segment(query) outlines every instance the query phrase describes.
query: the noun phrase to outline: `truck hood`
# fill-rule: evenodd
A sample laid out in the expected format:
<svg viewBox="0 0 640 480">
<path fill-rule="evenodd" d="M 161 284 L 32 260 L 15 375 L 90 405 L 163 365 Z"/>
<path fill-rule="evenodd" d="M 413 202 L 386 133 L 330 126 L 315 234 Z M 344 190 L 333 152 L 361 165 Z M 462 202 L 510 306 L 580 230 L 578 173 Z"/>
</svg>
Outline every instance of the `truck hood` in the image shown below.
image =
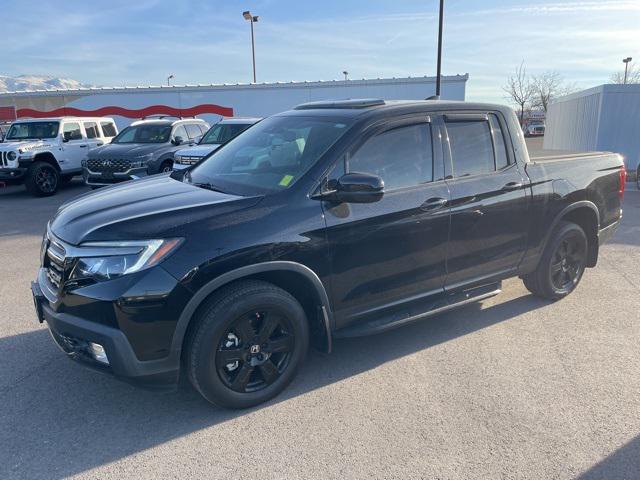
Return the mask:
<svg viewBox="0 0 640 480">
<path fill-rule="evenodd" d="M 199 157 L 204 157 L 208 155 L 219 148 L 221 144 L 204 144 L 202 145 L 198 145 L 191 147 L 182 149 L 177 151 L 175 155 Z"/>
<path fill-rule="evenodd" d="M 143 144 L 115 144 L 111 143 L 92 149 L 89 154 L 89 158 L 121 158 L 124 156 L 131 158 L 139 157 L 156 152 L 161 149 L 172 146 L 171 144 L 161 143 L 155 143 L 151 144 L 147 143 Z"/>
<path fill-rule="evenodd" d="M 181 237 L 185 227 L 196 222 L 211 221 L 214 217 L 254 205 L 263 197 L 243 197 L 204 189 L 175 179 L 168 175 L 158 175 L 139 180 L 127 182 L 83 195 L 61 206 L 50 223 L 51 232 L 62 240 L 74 245 L 89 241 L 119 241 L 158 238 Z"/>
<path fill-rule="evenodd" d="M 0 144 L 0 150 L 5 151 L 10 151 L 8 150 L 16 151 L 20 150 L 24 152 L 28 151 L 53 148 L 55 145 L 53 142 L 54 138 L 50 140 L 28 140 L 22 141 L 6 140 Z"/>
</svg>

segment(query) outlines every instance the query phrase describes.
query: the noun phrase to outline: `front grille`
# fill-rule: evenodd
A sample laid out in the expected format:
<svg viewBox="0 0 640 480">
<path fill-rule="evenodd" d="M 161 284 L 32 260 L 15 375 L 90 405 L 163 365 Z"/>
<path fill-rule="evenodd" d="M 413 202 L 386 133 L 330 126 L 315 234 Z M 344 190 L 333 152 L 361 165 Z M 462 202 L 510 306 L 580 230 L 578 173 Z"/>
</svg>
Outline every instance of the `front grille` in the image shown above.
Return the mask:
<svg viewBox="0 0 640 480">
<path fill-rule="evenodd" d="M 131 169 L 131 164 L 129 160 L 121 159 L 87 159 L 87 167 L 90 171 L 94 172 L 107 173 L 123 173 Z"/>
<path fill-rule="evenodd" d="M 4 151 L 0 152 L 0 166 L 5 167 L 9 167 L 10 160 L 8 159 L 9 151 Z"/>
<path fill-rule="evenodd" d="M 196 163 L 202 159 L 202 157 L 190 156 L 181 156 L 176 161 L 176 163 L 188 165 L 192 165 Z"/>
<path fill-rule="evenodd" d="M 44 261 L 45 272 L 48 280 L 55 289 L 59 291 L 61 286 L 65 280 L 66 269 L 65 250 L 63 246 L 54 240 L 49 240 Z"/>
</svg>

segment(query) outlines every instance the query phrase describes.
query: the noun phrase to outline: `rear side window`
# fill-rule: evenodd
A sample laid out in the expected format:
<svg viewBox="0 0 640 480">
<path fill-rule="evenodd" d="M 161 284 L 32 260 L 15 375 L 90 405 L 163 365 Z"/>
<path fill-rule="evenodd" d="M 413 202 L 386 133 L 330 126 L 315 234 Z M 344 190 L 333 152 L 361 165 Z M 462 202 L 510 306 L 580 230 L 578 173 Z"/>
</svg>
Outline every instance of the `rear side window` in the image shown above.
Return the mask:
<svg viewBox="0 0 640 480">
<path fill-rule="evenodd" d="M 79 123 L 65 123 L 63 129 L 64 139 L 68 141 L 75 140 L 80 140 L 83 138 L 81 132 Z"/>
<path fill-rule="evenodd" d="M 185 125 L 187 133 L 190 139 L 197 138 L 195 137 L 199 137 L 203 134 L 202 133 L 198 125 L 196 124 L 189 124 Z"/>
<path fill-rule="evenodd" d="M 499 170 L 507 166 L 509 163 L 506 146 L 506 140 L 498 117 L 494 114 L 489 114 L 489 120 L 493 136 L 495 148 L 496 164 L 496 169 Z"/>
<path fill-rule="evenodd" d="M 87 138 L 91 139 L 99 137 L 98 126 L 97 128 L 97 123 L 93 122 L 85 122 L 84 125 L 85 130 L 87 137 Z"/>
<path fill-rule="evenodd" d="M 110 122 L 101 122 L 101 126 L 104 137 L 115 137 L 117 133 L 116 134 L 116 129 L 114 124 Z"/>
<path fill-rule="evenodd" d="M 377 135 L 368 140 L 348 161 L 348 171 L 375 174 L 382 178 L 388 190 L 418 185 L 433 180 L 433 158 L 431 134 L 431 125 L 423 124 L 400 127 Z"/>
<path fill-rule="evenodd" d="M 488 121 L 477 121 L 447 121 L 446 124 L 449 140 L 453 164 L 453 172 L 455 177 L 461 177 L 489 173 L 495 171 L 495 165 L 492 139 Z"/>
</svg>

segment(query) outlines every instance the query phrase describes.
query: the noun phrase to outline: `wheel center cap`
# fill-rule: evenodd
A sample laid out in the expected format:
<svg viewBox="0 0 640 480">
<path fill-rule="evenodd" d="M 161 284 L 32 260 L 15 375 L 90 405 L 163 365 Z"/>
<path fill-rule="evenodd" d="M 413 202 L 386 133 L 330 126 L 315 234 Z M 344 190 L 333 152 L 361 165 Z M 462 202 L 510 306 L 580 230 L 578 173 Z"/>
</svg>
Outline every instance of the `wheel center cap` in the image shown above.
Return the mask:
<svg viewBox="0 0 640 480">
<path fill-rule="evenodd" d="M 258 344 L 251 345 L 250 352 L 252 354 L 256 354 L 260 353 L 261 349 L 260 345 Z"/>
</svg>

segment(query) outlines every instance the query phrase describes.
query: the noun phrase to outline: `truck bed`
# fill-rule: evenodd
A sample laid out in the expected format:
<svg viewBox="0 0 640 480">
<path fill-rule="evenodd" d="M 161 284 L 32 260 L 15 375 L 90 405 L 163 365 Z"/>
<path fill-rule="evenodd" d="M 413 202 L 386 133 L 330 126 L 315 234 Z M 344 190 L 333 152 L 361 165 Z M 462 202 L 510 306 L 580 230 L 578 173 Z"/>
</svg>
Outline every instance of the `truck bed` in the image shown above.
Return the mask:
<svg viewBox="0 0 640 480">
<path fill-rule="evenodd" d="M 537 150 L 529 150 L 530 161 L 535 163 L 562 160 L 582 159 L 600 157 L 614 155 L 612 152 L 588 151 L 555 150 L 543 149 L 539 149 Z"/>
</svg>

